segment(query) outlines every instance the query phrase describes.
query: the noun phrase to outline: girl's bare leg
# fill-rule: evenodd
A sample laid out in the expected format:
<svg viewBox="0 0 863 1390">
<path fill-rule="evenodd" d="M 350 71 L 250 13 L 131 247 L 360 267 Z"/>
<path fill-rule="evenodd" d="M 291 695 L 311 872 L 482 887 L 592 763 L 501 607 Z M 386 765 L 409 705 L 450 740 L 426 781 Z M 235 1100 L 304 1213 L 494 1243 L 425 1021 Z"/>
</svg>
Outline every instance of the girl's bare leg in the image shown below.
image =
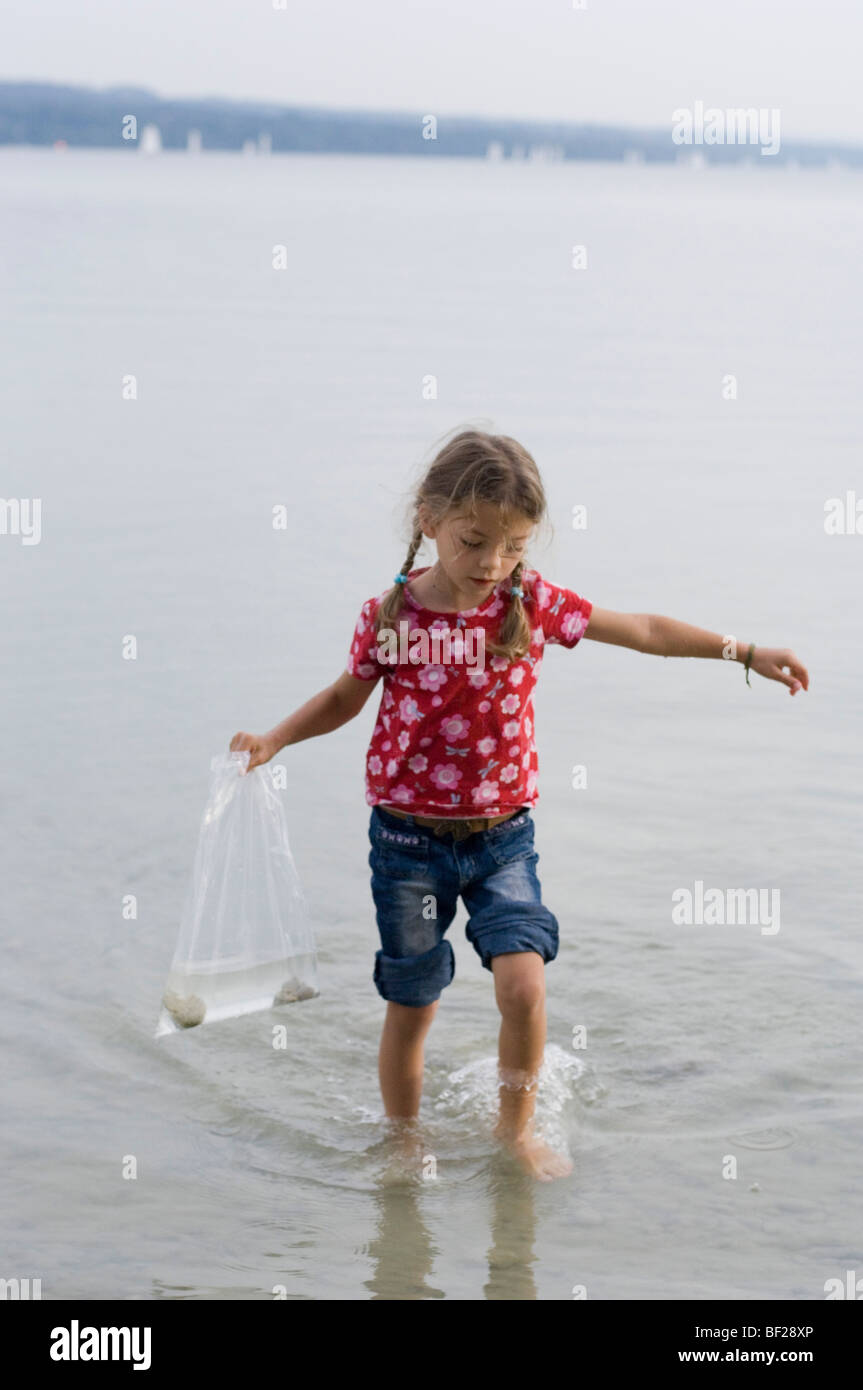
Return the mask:
<svg viewBox="0 0 863 1390">
<path fill-rule="evenodd" d="M 424 1056 L 424 1041 L 439 1004 L 439 999 L 426 1006 L 411 1007 L 387 1001 L 387 1010 L 379 1047 L 379 1078 L 386 1115 L 392 1119 L 415 1119 L 419 1112 L 423 1080 Z"/>
<path fill-rule="evenodd" d="M 500 1112 L 495 1133 L 527 1172 L 538 1179 L 547 1181 L 572 1172 L 571 1162 L 534 1136 L 533 1127 L 538 1077 L 542 1062 L 547 1030 L 545 1003 L 545 968 L 543 958 L 535 951 L 496 955 L 492 960 L 496 999 L 502 1018 L 499 1037 Z"/>
</svg>

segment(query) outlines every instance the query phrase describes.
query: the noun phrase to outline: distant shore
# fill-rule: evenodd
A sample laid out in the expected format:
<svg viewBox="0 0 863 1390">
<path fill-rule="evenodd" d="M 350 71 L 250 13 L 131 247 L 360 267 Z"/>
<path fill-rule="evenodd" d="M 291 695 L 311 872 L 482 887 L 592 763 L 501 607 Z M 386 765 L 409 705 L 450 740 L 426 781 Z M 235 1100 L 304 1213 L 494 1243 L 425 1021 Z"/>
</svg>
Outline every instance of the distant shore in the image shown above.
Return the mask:
<svg viewBox="0 0 863 1390">
<path fill-rule="evenodd" d="M 616 161 L 627 164 L 658 163 L 815 167 L 863 167 L 863 148 L 838 143 L 785 141 L 768 159 L 753 141 L 676 143 L 671 129 L 653 130 L 597 125 L 422 113 L 354 111 L 220 100 L 165 99 L 148 89 L 116 87 L 102 90 L 37 82 L 0 82 L 0 145 L 126 149 L 155 153 L 169 150 L 242 152 L 253 156 L 287 152 L 461 157 L 503 162 Z"/>
</svg>

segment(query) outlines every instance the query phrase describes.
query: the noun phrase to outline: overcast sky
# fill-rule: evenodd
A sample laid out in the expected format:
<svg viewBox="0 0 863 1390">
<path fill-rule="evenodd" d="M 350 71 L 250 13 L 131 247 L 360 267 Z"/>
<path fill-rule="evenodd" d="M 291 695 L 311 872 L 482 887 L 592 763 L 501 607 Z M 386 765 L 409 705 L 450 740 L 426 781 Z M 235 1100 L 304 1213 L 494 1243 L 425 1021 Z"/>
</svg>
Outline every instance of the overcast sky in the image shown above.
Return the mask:
<svg viewBox="0 0 863 1390">
<path fill-rule="evenodd" d="M 484 113 L 669 128 L 673 109 L 691 105 L 779 107 L 783 140 L 831 137 L 863 144 L 863 83 L 860 76 L 863 30 L 863 0 L 586 0 L 587 9 L 574 9 L 572 0 L 288 0 L 282 11 L 270 0 L 3 0 L 0 21 L 0 79 L 39 79 L 97 86 L 128 84 L 149 87 L 166 96 L 218 95 L 295 104 L 399 110 L 440 115 Z"/>
</svg>

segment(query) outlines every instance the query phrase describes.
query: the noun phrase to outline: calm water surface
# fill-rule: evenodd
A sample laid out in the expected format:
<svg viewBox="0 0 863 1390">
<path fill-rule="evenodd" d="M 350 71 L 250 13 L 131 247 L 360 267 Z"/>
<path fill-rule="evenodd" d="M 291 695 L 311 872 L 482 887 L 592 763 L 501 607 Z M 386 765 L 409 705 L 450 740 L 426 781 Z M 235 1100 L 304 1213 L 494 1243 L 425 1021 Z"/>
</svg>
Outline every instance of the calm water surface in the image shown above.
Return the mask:
<svg viewBox="0 0 863 1390">
<path fill-rule="evenodd" d="M 580 1284 L 590 1299 L 823 1298 L 825 1280 L 863 1267 L 859 1157 L 863 1128 L 860 818 L 861 537 L 824 534 L 824 501 L 859 487 L 860 176 L 855 174 L 323 157 L 254 158 L 2 149 L 3 496 L 42 498 L 41 543 L 0 536 L 4 616 L 2 847 L 5 931 L 3 1277 L 42 1277 L 44 1298 L 266 1299 L 281 1285 L 290 1299 L 569 1299 Z M 363 759 L 379 697 L 342 731 L 282 752 L 291 842 L 318 933 L 321 997 L 281 1011 L 289 1045 L 274 1051 L 268 1012 L 153 1041 L 206 794 L 209 761 L 239 729 L 266 730 L 340 673 L 361 602 L 387 585 L 402 559 L 405 491 L 444 430 L 476 422 L 517 436 L 533 451 L 547 484 L 554 535 L 533 563 L 602 607 L 667 614 L 759 644 L 791 646 L 810 669 L 812 690 L 799 696 L 719 662 L 658 659 L 590 642 L 548 656 L 537 696 L 541 799 L 535 815 L 544 896 L 561 921 L 561 954 L 548 970 L 549 1038 L 539 1111 L 545 1131 L 573 1155 L 573 1177 L 542 1186 L 521 1177 L 490 1141 L 498 1019 L 490 980 L 465 939 L 463 910 L 450 930 L 458 966 L 428 1040 L 423 1143 L 438 1176 L 396 1183 L 382 1125 L 375 1059 L 384 1008 L 370 978 L 377 939 L 368 881 Z M 674 925 L 670 894 L 695 885 L 780 890 L 781 927 Z M 587 270 L 572 270 L 572 246 L 587 247 Z M 138 660 L 121 658 L 125 635 L 137 636 Z M 287 269 L 272 270 L 273 246 L 286 246 Z M 137 377 L 137 401 L 121 399 L 126 375 Z M 588 528 L 572 529 L 575 505 L 587 506 Z"/>
</svg>

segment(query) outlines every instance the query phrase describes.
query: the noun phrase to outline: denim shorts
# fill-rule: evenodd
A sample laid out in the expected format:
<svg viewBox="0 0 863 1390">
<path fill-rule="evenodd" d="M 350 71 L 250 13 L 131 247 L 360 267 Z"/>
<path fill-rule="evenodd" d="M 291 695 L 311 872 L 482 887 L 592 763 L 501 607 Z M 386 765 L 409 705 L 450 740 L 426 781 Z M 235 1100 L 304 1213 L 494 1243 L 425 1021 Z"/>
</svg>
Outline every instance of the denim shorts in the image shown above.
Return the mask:
<svg viewBox="0 0 863 1390">
<path fill-rule="evenodd" d="M 478 953 L 484 968 L 491 970 L 492 957 L 503 953 L 535 951 L 548 963 L 558 955 L 558 920 L 541 901 L 541 887 L 536 871 L 538 856 L 534 849 L 534 821 L 527 807 L 502 823 L 455 842 L 450 834 L 438 838 L 431 827 L 418 825 L 413 817 L 400 818 L 375 805 L 369 823 L 371 883 L 381 943 L 376 953 L 373 979 L 380 995 L 386 1000 L 418 1008 L 435 1001 L 454 976 L 455 964 L 452 946 L 445 936 L 461 897 L 469 915 L 465 934 Z"/>
</svg>

